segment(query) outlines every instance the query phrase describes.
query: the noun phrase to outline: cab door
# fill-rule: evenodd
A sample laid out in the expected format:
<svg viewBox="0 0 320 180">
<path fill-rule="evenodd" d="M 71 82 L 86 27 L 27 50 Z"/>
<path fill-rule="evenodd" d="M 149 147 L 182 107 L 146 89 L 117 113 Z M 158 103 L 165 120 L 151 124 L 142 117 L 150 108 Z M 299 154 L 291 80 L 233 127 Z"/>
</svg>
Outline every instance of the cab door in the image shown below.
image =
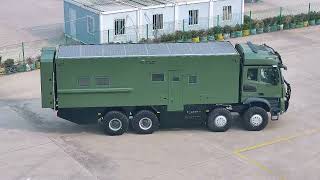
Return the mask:
<svg viewBox="0 0 320 180">
<path fill-rule="evenodd" d="M 180 71 L 172 70 L 168 72 L 168 103 L 167 110 L 170 111 L 183 111 L 184 107 L 183 104 L 182 94 L 183 96 L 183 82 L 182 75 Z"/>
<path fill-rule="evenodd" d="M 278 68 L 270 66 L 260 66 L 259 69 L 259 80 L 261 87 L 259 91 L 261 97 L 264 97 L 268 99 L 270 98 L 274 99 L 275 98 L 280 98 L 282 94 L 281 82 L 280 77 L 280 73 Z"/>
<path fill-rule="evenodd" d="M 244 69 L 243 73 L 242 86 L 242 101 L 243 101 L 249 97 L 260 97 L 268 99 L 271 98 L 276 98 L 281 97 L 281 93 L 282 93 L 280 80 L 279 76 L 279 72 L 274 67 L 270 66 L 245 66 Z M 278 78 L 277 82 L 275 82 L 275 78 Z"/>
</svg>

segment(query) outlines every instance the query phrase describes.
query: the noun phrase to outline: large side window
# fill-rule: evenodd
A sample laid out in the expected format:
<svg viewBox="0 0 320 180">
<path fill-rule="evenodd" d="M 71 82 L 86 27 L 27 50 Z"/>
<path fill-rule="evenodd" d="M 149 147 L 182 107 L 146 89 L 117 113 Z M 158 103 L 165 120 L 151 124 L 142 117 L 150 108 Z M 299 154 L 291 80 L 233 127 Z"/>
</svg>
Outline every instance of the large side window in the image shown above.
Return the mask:
<svg viewBox="0 0 320 180">
<path fill-rule="evenodd" d="M 275 68 L 271 67 L 262 67 L 264 68 L 260 68 L 260 77 L 261 81 L 267 83 L 272 84 L 276 84 L 279 80 L 279 76 L 278 72 Z"/>
<path fill-rule="evenodd" d="M 115 26 L 114 30 L 114 34 L 116 35 L 120 35 L 125 34 L 125 19 L 116 19 L 114 23 Z"/>
<path fill-rule="evenodd" d="M 153 30 L 163 29 L 163 14 L 154 14 L 153 17 Z"/>
<path fill-rule="evenodd" d="M 231 20 L 232 18 L 232 6 L 223 6 L 223 20 Z"/>
<path fill-rule="evenodd" d="M 189 25 L 194 25 L 198 24 L 198 12 L 200 11 L 196 10 L 189 10 Z"/>
<path fill-rule="evenodd" d="M 258 79 L 258 68 L 249 68 L 247 72 L 247 79 L 253 81 L 257 81 Z"/>
</svg>

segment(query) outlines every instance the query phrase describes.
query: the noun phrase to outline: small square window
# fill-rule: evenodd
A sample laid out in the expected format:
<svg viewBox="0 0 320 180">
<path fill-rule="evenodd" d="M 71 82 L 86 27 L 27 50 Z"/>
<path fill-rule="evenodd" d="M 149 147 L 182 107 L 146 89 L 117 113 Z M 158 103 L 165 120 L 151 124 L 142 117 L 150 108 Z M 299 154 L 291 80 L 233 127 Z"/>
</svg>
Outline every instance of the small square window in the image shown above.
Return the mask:
<svg viewBox="0 0 320 180">
<path fill-rule="evenodd" d="M 164 81 L 164 74 L 162 73 L 153 73 L 152 76 L 152 81 Z"/>
<path fill-rule="evenodd" d="M 96 77 L 95 81 L 96 79 L 96 85 L 99 86 L 106 86 L 110 85 L 110 79 L 108 77 L 104 76 L 98 76 L 100 77 Z"/>
<path fill-rule="evenodd" d="M 197 83 L 197 76 L 195 75 L 190 75 L 189 78 L 189 84 L 193 84 Z"/>
<path fill-rule="evenodd" d="M 78 81 L 79 86 L 82 87 L 88 87 L 89 85 L 89 77 L 80 77 Z"/>
<path fill-rule="evenodd" d="M 173 76 L 172 79 L 172 81 L 176 82 L 180 81 L 180 80 L 179 76 Z"/>
<path fill-rule="evenodd" d="M 257 81 L 258 79 L 258 69 L 256 68 L 251 68 L 249 69 L 248 70 L 247 75 L 247 79 L 253 81 Z"/>
</svg>

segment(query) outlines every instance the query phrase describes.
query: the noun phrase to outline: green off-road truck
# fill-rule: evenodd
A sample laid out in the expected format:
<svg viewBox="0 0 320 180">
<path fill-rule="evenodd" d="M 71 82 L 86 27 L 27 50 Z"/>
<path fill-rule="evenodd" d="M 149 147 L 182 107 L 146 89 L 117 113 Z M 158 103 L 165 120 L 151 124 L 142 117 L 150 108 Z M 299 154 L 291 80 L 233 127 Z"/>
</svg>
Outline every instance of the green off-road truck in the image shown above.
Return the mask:
<svg viewBox="0 0 320 180">
<path fill-rule="evenodd" d="M 233 46 L 230 42 L 208 42 L 206 43 L 174 43 L 152 44 L 126 44 L 92 45 L 61 46 L 57 48 L 43 48 L 41 59 L 41 73 L 42 107 L 56 109 L 58 117 L 80 124 L 98 122 L 108 135 L 120 135 L 127 131 L 130 124 L 134 131 L 141 134 L 153 133 L 163 122 L 175 120 L 178 113 L 183 120 L 205 122 L 209 130 L 218 132 L 225 131 L 230 128 L 233 112 L 240 113 L 245 129 L 255 131 L 264 129 L 269 121 L 269 113 L 272 120 L 277 120 L 279 115 L 287 111 L 291 92 L 290 86 L 283 77 L 281 69 L 286 69 L 282 62 L 280 55 L 273 49 L 266 45 L 256 45 L 249 42 Z"/>
</svg>

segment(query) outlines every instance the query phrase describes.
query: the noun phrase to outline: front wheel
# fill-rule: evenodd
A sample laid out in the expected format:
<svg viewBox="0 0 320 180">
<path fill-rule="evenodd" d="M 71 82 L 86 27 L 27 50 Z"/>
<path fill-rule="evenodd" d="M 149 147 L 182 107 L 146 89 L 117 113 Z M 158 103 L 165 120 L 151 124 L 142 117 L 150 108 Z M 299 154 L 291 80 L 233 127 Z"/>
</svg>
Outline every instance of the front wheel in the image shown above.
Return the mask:
<svg viewBox="0 0 320 180">
<path fill-rule="evenodd" d="M 250 131 L 259 131 L 263 129 L 267 126 L 268 122 L 268 114 L 263 108 L 257 107 L 250 107 L 243 115 L 243 122 L 244 128 Z"/>
</svg>

